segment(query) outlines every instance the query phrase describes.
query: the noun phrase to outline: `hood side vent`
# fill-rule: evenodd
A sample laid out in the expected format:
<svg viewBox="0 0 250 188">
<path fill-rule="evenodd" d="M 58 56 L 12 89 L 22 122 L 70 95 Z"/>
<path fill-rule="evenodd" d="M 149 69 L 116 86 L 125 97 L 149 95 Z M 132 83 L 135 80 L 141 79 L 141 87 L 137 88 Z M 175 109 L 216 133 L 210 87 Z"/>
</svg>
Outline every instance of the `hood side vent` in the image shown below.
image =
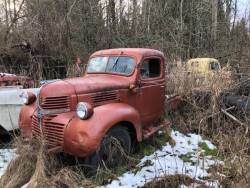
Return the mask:
<svg viewBox="0 0 250 188">
<path fill-rule="evenodd" d="M 108 91 L 104 92 L 100 92 L 92 95 L 92 102 L 94 107 L 98 106 L 112 102 L 118 102 L 119 100 L 119 98 L 117 94 L 117 91 Z"/>
<path fill-rule="evenodd" d="M 69 109 L 70 107 L 70 97 L 68 96 L 59 96 L 57 97 L 52 97 L 40 98 L 40 106 L 44 109 L 48 110 L 55 109 Z"/>
</svg>

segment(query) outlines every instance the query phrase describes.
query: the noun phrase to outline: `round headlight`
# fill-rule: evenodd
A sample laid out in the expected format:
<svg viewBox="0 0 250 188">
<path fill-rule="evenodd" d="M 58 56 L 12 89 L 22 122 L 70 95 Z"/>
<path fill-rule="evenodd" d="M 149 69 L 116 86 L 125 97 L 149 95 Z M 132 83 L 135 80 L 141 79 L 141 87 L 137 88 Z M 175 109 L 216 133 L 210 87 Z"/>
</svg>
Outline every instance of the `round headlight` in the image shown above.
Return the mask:
<svg viewBox="0 0 250 188">
<path fill-rule="evenodd" d="M 27 92 L 23 92 L 22 94 L 21 92 L 20 98 L 22 99 L 23 103 L 27 105 L 28 103 L 28 93 Z"/>
<path fill-rule="evenodd" d="M 30 92 L 22 92 L 20 95 L 20 97 L 25 105 L 28 105 L 32 103 L 36 100 L 36 98 L 35 94 L 34 94 Z"/>
<path fill-rule="evenodd" d="M 93 111 L 92 106 L 90 104 L 82 102 L 81 102 L 79 103 L 78 104 L 76 109 L 76 113 L 77 115 L 80 119 L 86 119 L 90 117 L 92 115 Z"/>
</svg>

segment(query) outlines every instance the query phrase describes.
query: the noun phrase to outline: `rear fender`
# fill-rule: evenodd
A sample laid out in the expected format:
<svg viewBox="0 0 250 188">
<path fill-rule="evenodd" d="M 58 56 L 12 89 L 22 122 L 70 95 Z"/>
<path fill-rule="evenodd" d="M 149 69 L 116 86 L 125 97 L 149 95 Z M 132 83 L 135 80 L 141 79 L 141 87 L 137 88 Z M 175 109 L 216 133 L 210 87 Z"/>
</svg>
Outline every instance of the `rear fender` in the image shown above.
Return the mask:
<svg viewBox="0 0 250 188">
<path fill-rule="evenodd" d="M 98 147 L 103 138 L 111 127 L 112 127 L 123 121 L 130 122 L 134 127 L 136 131 L 137 138 L 138 142 L 142 140 L 142 135 L 140 117 L 138 111 L 129 105 L 121 103 L 114 103 L 110 104 L 104 105 L 94 108 L 94 113 L 90 118 L 86 120 L 82 120 L 75 116 L 69 123 L 65 128 L 64 137 L 64 148 L 65 152 L 75 155 L 84 157 L 89 155 L 95 151 Z"/>
</svg>

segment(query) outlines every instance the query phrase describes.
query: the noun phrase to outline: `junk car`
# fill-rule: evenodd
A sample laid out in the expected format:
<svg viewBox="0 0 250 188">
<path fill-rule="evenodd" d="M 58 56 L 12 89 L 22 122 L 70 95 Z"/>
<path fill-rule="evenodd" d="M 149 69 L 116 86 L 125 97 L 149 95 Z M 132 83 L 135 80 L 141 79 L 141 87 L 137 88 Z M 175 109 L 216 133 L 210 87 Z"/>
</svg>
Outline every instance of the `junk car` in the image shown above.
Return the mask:
<svg viewBox="0 0 250 188">
<path fill-rule="evenodd" d="M 24 88 L 30 88 L 34 87 L 34 82 L 30 77 L 24 76 L 18 76 L 14 74 L 4 73 L 0 73 L 0 87 L 13 86 L 20 86 Z"/>
<path fill-rule="evenodd" d="M 113 164 L 121 159 L 119 153 L 113 142 L 112 147 L 108 147 L 112 139 L 116 140 L 126 153 L 130 152 L 135 144 L 149 137 L 162 128 L 168 125 L 169 121 L 163 122 L 165 94 L 166 85 L 165 76 L 165 59 L 162 52 L 152 49 L 128 48 L 123 48 L 119 49 L 110 49 L 98 51 L 91 55 L 85 73 L 83 77 L 59 80 L 42 85 L 37 96 L 30 92 L 23 93 L 22 98 L 25 105 L 22 108 L 20 113 L 19 126 L 23 137 L 29 139 L 33 137 L 40 138 L 45 141 L 49 151 L 56 152 L 62 152 L 71 155 L 84 158 L 88 164 L 94 165 L 104 160 Z M 171 98 L 171 106 L 176 106 L 176 101 Z"/>
<path fill-rule="evenodd" d="M 208 74 L 213 72 L 220 71 L 221 69 L 220 63 L 217 59 L 211 58 L 196 58 L 194 59 L 190 59 L 187 63 L 187 68 L 188 72 L 192 72 L 204 75 L 208 75 Z"/>
</svg>

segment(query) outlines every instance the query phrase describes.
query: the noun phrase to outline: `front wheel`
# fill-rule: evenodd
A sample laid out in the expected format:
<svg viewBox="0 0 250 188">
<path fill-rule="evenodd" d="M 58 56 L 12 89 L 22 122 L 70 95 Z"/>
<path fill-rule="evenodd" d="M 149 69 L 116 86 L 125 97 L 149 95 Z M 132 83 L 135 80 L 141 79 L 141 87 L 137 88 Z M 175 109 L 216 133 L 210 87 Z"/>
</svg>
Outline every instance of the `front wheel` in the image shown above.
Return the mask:
<svg viewBox="0 0 250 188">
<path fill-rule="evenodd" d="M 86 159 L 87 173 L 88 174 L 92 175 L 96 174 L 98 169 L 103 167 L 104 166 L 110 168 L 123 163 L 128 155 L 131 153 L 131 138 L 129 133 L 127 129 L 123 127 L 118 125 L 110 129 L 103 139 L 101 144 L 97 151 L 91 156 Z"/>
</svg>

